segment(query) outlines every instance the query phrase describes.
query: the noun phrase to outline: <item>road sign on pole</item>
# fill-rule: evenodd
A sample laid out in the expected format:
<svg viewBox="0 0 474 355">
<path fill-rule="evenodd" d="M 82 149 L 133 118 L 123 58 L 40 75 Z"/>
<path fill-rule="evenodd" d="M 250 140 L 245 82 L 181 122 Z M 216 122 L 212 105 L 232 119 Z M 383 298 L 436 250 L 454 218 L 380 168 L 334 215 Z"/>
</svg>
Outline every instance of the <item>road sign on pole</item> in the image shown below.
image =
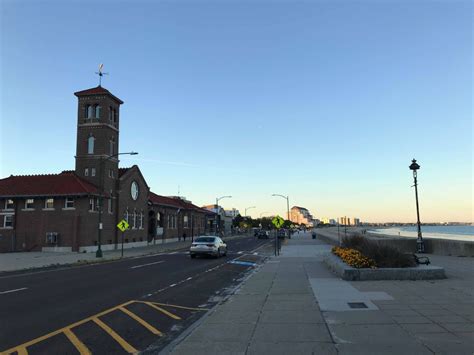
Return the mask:
<svg viewBox="0 0 474 355">
<path fill-rule="evenodd" d="M 129 229 L 129 224 L 126 220 L 122 219 L 117 225 L 118 229 L 119 228 L 123 233 L 124 231 Z"/>
<path fill-rule="evenodd" d="M 283 218 L 278 215 L 272 219 L 272 224 L 278 229 L 282 228 L 281 227 L 284 223 L 284 222 Z"/>
</svg>

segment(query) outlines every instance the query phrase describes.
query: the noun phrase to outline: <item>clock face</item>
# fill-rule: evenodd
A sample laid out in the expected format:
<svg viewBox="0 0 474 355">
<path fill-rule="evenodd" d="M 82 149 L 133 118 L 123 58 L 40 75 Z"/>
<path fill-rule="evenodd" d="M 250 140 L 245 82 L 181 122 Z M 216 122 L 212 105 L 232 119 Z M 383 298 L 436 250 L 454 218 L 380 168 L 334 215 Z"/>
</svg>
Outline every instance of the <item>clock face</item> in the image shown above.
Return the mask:
<svg viewBox="0 0 474 355">
<path fill-rule="evenodd" d="M 133 200 L 137 200 L 138 199 L 139 191 L 139 187 L 137 182 L 135 181 L 133 181 L 131 185 L 131 196 Z"/>
</svg>

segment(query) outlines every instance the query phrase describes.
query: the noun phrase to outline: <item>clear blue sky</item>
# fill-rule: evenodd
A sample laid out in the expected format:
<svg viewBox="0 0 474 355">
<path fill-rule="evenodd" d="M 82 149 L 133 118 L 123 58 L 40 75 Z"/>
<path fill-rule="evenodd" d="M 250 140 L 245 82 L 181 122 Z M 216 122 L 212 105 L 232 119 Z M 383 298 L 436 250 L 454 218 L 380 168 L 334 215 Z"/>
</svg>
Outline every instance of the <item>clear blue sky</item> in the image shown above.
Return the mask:
<svg viewBox="0 0 474 355">
<path fill-rule="evenodd" d="M 74 168 L 77 102 L 73 92 L 98 85 L 94 73 L 101 62 L 108 75 L 102 85 L 125 101 L 121 111 L 120 151 L 137 150 L 140 155 L 122 159 L 121 166 L 138 164 L 154 193 L 176 196 L 180 184 L 181 194 L 199 205 L 214 203 L 215 197 L 231 194 L 234 198 L 222 201 L 225 208 L 255 206 L 250 215 L 285 213 L 286 201 L 270 196 L 274 193 L 290 195 L 290 204 L 307 207 L 317 217 L 356 216 L 365 221 L 416 221 L 410 160 L 417 157 L 421 167 L 419 174 L 422 221 L 472 221 L 473 132 L 472 119 L 472 4 L 468 1 L 185 1 L 23 1 L 1 0 L 1 68 L 0 177 L 16 174 L 54 173 Z"/>
</svg>

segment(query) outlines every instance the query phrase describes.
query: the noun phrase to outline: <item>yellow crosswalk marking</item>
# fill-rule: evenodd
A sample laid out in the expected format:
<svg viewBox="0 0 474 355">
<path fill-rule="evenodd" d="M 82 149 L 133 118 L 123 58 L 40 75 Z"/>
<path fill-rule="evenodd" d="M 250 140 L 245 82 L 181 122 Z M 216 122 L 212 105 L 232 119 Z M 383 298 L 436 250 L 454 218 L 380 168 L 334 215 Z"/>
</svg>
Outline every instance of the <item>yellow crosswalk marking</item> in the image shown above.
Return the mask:
<svg viewBox="0 0 474 355">
<path fill-rule="evenodd" d="M 150 302 L 142 302 L 148 305 L 153 308 L 154 308 L 170 317 L 177 320 L 181 320 L 181 318 L 179 316 L 175 315 L 168 311 Z"/>
<path fill-rule="evenodd" d="M 73 345 L 74 345 L 81 355 L 91 355 L 91 353 L 84 343 L 81 342 L 73 332 L 69 329 L 64 329 L 64 333 Z"/>
<path fill-rule="evenodd" d="M 204 308 L 196 308 L 180 306 L 172 304 L 168 304 L 153 302 L 149 302 L 159 306 L 165 306 L 174 308 L 190 310 L 203 311 L 207 311 L 210 309 Z"/>
<path fill-rule="evenodd" d="M 162 333 L 140 317 L 135 314 L 127 309 L 123 307 L 118 308 L 125 313 L 138 322 L 154 334 L 161 336 L 163 335 Z"/>
<path fill-rule="evenodd" d="M 131 354 L 135 354 L 138 353 L 137 349 L 136 349 L 131 345 L 127 342 L 118 334 L 112 329 L 98 318 L 93 318 L 93 321 L 98 325 L 105 331 L 115 340 L 120 344 L 124 350 Z"/>
</svg>

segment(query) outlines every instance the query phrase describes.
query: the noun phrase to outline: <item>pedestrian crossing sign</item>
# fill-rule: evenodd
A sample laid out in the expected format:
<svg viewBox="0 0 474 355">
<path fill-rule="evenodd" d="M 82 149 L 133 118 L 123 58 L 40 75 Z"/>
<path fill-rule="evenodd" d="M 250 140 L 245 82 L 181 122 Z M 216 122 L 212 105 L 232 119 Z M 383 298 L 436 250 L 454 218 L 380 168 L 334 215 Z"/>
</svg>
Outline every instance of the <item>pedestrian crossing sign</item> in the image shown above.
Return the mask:
<svg viewBox="0 0 474 355">
<path fill-rule="evenodd" d="M 272 223 L 278 230 L 284 223 L 284 222 L 283 218 L 277 215 L 277 216 L 272 219 Z"/>
<path fill-rule="evenodd" d="M 122 219 L 117 225 L 118 229 L 119 228 L 123 233 L 124 231 L 129 229 L 129 224 L 126 220 Z"/>
</svg>

